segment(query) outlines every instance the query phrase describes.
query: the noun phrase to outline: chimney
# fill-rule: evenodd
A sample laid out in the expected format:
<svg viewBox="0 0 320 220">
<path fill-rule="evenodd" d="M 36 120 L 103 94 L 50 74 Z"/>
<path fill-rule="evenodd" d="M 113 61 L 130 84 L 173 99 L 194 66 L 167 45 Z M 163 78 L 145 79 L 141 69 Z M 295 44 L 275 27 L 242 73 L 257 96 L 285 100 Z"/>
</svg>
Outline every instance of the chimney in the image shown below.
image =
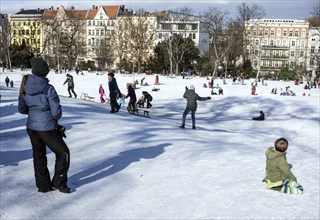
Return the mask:
<svg viewBox="0 0 320 220">
<path fill-rule="evenodd" d="M 92 9 L 95 9 L 95 5 L 92 5 Z"/>
<path fill-rule="evenodd" d="M 51 6 L 51 10 L 53 10 L 53 6 Z"/>
<path fill-rule="evenodd" d="M 21 7 L 20 12 L 24 11 L 23 7 L 22 9 Z"/>
<path fill-rule="evenodd" d="M 73 6 L 71 6 L 71 10 L 74 10 L 76 8 Z"/>
<path fill-rule="evenodd" d="M 40 8 L 37 8 L 38 13 L 40 10 Z"/>
</svg>

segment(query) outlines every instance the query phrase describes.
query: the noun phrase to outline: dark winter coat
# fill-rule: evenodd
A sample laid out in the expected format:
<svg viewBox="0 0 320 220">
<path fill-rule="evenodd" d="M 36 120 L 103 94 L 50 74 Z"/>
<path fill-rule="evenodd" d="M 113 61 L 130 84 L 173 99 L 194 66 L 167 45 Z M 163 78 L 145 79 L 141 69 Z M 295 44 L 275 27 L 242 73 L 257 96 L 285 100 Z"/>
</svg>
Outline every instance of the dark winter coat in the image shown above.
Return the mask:
<svg viewBox="0 0 320 220">
<path fill-rule="evenodd" d="M 126 97 L 124 98 L 126 98 L 130 97 L 130 101 L 132 102 L 136 102 L 136 100 L 137 100 L 135 91 L 132 87 L 128 89 L 128 93 Z"/>
<path fill-rule="evenodd" d="M 108 82 L 108 83 L 110 95 L 110 99 L 112 97 L 115 97 L 120 94 L 120 91 L 118 87 L 117 82 L 115 78 L 111 78 L 113 79 Z"/>
<path fill-rule="evenodd" d="M 269 147 L 271 148 L 268 148 L 265 154 L 266 156 L 266 179 L 268 179 L 272 182 L 276 182 L 278 181 L 287 179 L 296 181 L 297 179 L 296 178 L 291 171 L 287 162 L 286 156 L 286 152 L 282 152 L 278 151 L 273 147 Z"/>
<path fill-rule="evenodd" d="M 33 75 L 29 75 L 29 76 L 25 85 L 25 89 L 26 95 L 20 94 L 19 98 L 18 109 L 20 113 L 24 114 L 28 114 L 27 125 L 26 123 L 27 128 L 38 131 L 48 131 L 52 130 L 57 129 L 57 121 L 62 117 L 62 112 L 59 98 L 54 87 L 48 83 L 48 79 Z"/>
<path fill-rule="evenodd" d="M 197 109 L 197 100 L 201 101 L 205 101 L 209 99 L 206 97 L 200 97 L 197 93 L 196 94 L 194 90 L 186 90 L 183 96 L 186 100 L 187 98 L 187 104 L 186 109 L 193 111 L 196 111 Z"/>
</svg>

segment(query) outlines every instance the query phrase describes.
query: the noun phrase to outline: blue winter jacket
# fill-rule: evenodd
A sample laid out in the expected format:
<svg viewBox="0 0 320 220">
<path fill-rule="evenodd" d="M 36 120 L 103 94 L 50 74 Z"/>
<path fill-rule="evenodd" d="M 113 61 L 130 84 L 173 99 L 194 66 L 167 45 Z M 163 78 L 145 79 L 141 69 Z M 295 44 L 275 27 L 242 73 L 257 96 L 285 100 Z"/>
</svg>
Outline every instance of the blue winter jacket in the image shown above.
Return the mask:
<svg viewBox="0 0 320 220">
<path fill-rule="evenodd" d="M 62 117 L 62 113 L 59 96 L 56 92 L 54 87 L 48 83 L 48 79 L 36 76 L 37 75 L 29 75 L 27 81 L 25 85 L 25 89 L 26 95 L 20 94 L 19 99 L 18 109 L 20 113 L 24 114 L 28 114 L 27 125 L 26 123 L 27 128 L 34 130 L 41 131 L 48 131 L 52 130 L 57 129 L 57 121 Z"/>
</svg>

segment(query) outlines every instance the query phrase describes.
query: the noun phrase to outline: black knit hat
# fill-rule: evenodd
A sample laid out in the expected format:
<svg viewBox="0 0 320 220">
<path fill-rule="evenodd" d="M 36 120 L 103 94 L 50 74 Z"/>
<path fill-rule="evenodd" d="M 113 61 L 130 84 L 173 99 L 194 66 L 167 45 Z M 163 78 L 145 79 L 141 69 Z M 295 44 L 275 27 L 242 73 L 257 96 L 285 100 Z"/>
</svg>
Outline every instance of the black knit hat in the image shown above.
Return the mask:
<svg viewBox="0 0 320 220">
<path fill-rule="evenodd" d="M 33 58 L 31 61 L 32 70 L 31 72 L 35 75 L 42 77 L 46 76 L 49 72 L 49 67 L 45 60 L 44 60 L 41 58 Z"/>
</svg>

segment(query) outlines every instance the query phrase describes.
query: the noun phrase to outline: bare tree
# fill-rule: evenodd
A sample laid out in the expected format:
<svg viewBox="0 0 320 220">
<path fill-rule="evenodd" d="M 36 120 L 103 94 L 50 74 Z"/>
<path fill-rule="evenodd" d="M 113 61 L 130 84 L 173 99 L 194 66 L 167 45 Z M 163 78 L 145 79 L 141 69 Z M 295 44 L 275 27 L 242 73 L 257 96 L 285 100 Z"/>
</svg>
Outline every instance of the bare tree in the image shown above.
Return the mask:
<svg viewBox="0 0 320 220">
<path fill-rule="evenodd" d="M 149 14 L 144 11 L 143 9 L 139 9 L 135 14 L 136 15 L 131 15 L 125 16 L 125 26 L 127 30 L 126 33 L 128 35 L 128 39 L 130 39 L 127 44 L 128 50 L 130 52 L 132 61 L 137 62 L 138 72 L 141 72 L 141 66 L 143 62 L 146 62 L 150 51 L 152 51 L 152 46 L 154 45 L 156 29 L 155 22 L 154 23 L 148 18 L 150 18 Z"/>
<path fill-rule="evenodd" d="M 225 11 L 221 11 L 218 7 L 211 7 L 202 14 L 203 21 L 205 22 L 205 26 L 207 30 L 211 37 L 211 43 L 209 51 L 209 57 L 213 65 L 214 70 L 213 71 L 213 76 L 216 76 L 218 68 L 220 64 L 225 59 L 227 59 L 227 54 L 230 49 L 232 45 L 233 29 L 231 28 L 227 28 L 230 21 L 228 17 L 229 12 Z"/>
<path fill-rule="evenodd" d="M 251 19 L 260 19 L 264 16 L 266 15 L 265 10 L 262 6 L 255 4 L 254 4 L 250 6 L 243 2 L 242 4 L 237 7 L 238 14 L 237 17 L 238 22 L 240 23 L 243 35 L 241 36 L 243 37 L 241 42 L 245 45 L 242 46 L 243 50 L 242 54 L 243 58 L 243 62 L 247 60 L 246 50 L 246 46 L 247 42 L 246 43 L 248 33 L 246 32 L 251 30 L 245 30 L 245 23 Z"/>
<path fill-rule="evenodd" d="M 12 53 L 14 52 L 12 47 L 9 46 L 11 45 L 10 38 L 10 26 L 8 20 L 4 17 L 1 27 L 1 38 L 0 45 L 1 49 L 0 54 L 2 59 L 3 58 L 4 59 L 7 65 L 7 68 L 11 70 L 9 71 L 12 71 L 11 56 Z"/>
<path fill-rule="evenodd" d="M 161 21 L 162 30 L 163 30 L 170 34 L 167 37 L 164 42 L 165 42 L 166 47 L 170 63 L 170 74 L 174 73 L 173 72 L 173 67 L 175 64 L 175 73 L 178 74 L 179 72 L 179 65 L 182 61 L 187 51 L 189 50 L 191 41 L 181 39 L 190 37 L 188 33 L 192 28 L 192 24 L 189 22 L 196 17 L 192 15 L 192 9 L 188 7 L 182 7 L 172 11 L 170 10 L 165 12 L 164 20 Z"/>
<path fill-rule="evenodd" d="M 111 33 L 111 49 L 114 50 L 119 62 L 117 65 L 117 66 L 121 71 L 123 67 L 123 61 L 126 55 L 126 53 L 125 52 L 128 47 L 128 41 L 126 29 L 126 22 L 124 17 L 119 17 L 121 18 L 118 18 L 115 28 Z"/>
</svg>

